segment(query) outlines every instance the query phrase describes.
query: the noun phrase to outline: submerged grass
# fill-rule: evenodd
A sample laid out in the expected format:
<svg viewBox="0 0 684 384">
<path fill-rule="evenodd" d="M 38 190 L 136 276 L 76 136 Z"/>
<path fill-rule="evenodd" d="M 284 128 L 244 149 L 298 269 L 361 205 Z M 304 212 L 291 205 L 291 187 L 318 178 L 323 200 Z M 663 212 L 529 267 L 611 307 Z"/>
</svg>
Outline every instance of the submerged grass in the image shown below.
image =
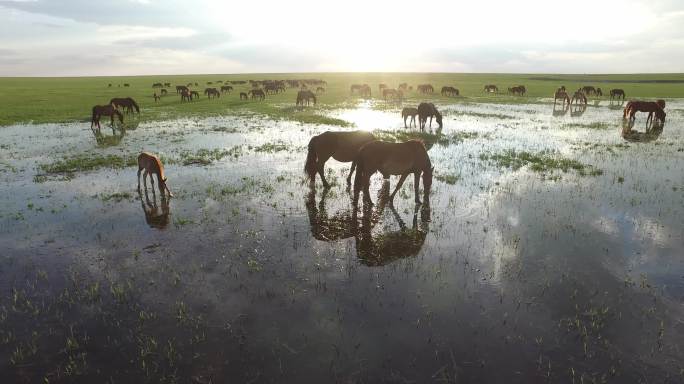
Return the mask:
<svg viewBox="0 0 684 384">
<path fill-rule="evenodd" d="M 603 171 L 590 165 L 584 164 L 576 160 L 561 157 L 556 154 L 547 151 L 543 151 L 538 153 L 533 153 L 521 151 L 510 150 L 500 154 L 480 154 L 480 160 L 492 162 L 501 167 L 511 168 L 517 170 L 528 165 L 530 170 L 537 172 L 552 172 L 556 170 L 560 170 L 566 172 L 573 170 L 582 176 L 587 175 L 594 176 L 601 175 Z"/>
<path fill-rule="evenodd" d="M 137 165 L 137 158 L 133 156 L 106 155 L 86 153 L 56 161 L 52 163 L 40 165 L 40 169 L 47 174 L 66 174 L 89 171 L 104 168 L 114 168 L 118 169 Z"/>
<path fill-rule="evenodd" d="M 376 130 L 373 133 L 378 140 L 394 142 L 403 142 L 411 140 L 421 140 L 429 147 L 435 144 L 446 146 L 464 141 L 466 139 L 473 139 L 478 137 L 478 133 L 462 131 L 453 133 L 449 135 L 443 134 L 439 131 L 434 132 L 436 133 L 421 131 L 397 130 L 398 131 L 388 130 Z"/>
<path fill-rule="evenodd" d="M 220 160 L 226 157 L 231 157 L 236 159 L 243 154 L 243 147 L 239 145 L 226 150 L 227 149 L 200 149 L 193 152 L 187 151 L 181 152 L 180 156 L 181 158 L 181 164 L 186 165 L 191 165 L 195 164 L 206 165 L 210 164 L 214 161 Z"/>
</svg>

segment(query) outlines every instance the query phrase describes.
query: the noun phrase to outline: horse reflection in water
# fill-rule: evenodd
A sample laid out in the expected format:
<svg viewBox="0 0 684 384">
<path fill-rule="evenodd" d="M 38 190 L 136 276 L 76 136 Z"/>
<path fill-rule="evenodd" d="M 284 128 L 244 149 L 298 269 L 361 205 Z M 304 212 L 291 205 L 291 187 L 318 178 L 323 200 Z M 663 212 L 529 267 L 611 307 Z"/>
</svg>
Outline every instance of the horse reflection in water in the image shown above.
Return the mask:
<svg viewBox="0 0 684 384">
<path fill-rule="evenodd" d="M 586 111 L 587 109 L 587 105 L 585 104 L 575 104 L 570 107 L 570 113 L 571 117 L 579 117 L 583 115 Z"/>
<path fill-rule="evenodd" d="M 144 199 L 142 191 L 138 190 L 138 194 L 140 199 L 146 222 L 151 228 L 164 229 L 169 225 L 169 216 L 170 212 L 169 201 L 163 192 L 161 195 L 160 203 L 161 207 L 157 205 L 156 196 L 153 189 L 152 201 L 150 200 L 147 189 L 146 187 L 144 193 Z"/>
<path fill-rule="evenodd" d="M 626 141 L 637 143 L 639 142 L 644 143 L 654 141 L 662 134 L 664 126 L 664 122 L 660 121 L 651 122 L 643 133 L 633 129 L 635 121 L 630 119 L 625 119 L 622 126 L 621 135 Z"/>
<path fill-rule="evenodd" d="M 360 223 L 355 210 L 349 210 L 329 217 L 325 206 L 328 190 L 324 191 L 320 203 L 316 205 L 314 191 L 310 192 L 306 204 L 313 237 L 319 240 L 330 242 L 354 237 L 357 251 L 357 256 L 362 264 L 369 266 L 382 266 L 400 259 L 416 256 L 420 252 L 429 230 L 430 210 L 429 204 L 416 204 L 413 217 L 412 227 L 409 229 L 389 200 L 389 182 L 385 180 L 379 194 L 378 204 L 374 207 L 369 205 L 364 206 L 363 213 Z M 380 223 L 384 210 L 388 205 L 400 230 L 384 231 L 374 234 L 373 229 Z M 417 218 L 420 210 L 420 224 Z"/>
</svg>

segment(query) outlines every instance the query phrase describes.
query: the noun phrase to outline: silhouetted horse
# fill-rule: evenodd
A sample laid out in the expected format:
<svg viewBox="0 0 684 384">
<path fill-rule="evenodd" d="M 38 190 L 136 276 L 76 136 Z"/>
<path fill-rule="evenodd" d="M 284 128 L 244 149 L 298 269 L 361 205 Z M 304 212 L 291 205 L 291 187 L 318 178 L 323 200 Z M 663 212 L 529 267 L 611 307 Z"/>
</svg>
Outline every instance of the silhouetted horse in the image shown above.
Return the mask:
<svg viewBox="0 0 684 384">
<path fill-rule="evenodd" d="M 110 116 L 110 123 L 113 128 L 114 124 L 114 116 L 117 116 L 121 124 L 123 124 L 123 116 L 113 105 L 109 104 L 107 105 L 97 105 L 92 108 L 91 129 L 95 126 L 100 130 L 100 120 L 101 116 Z"/>
<path fill-rule="evenodd" d="M 496 85 L 490 84 L 484 86 L 484 92 L 493 93 L 498 93 L 498 88 Z"/>
<path fill-rule="evenodd" d="M 418 109 L 419 119 L 419 123 L 421 131 L 424 131 L 428 116 L 430 119 L 430 127 L 431 129 L 432 118 L 435 117 L 436 121 L 439 125 L 440 130 L 442 127 L 442 116 L 437 109 L 433 103 L 426 103 L 424 102 L 419 104 Z"/>
<path fill-rule="evenodd" d="M 371 133 L 365 131 L 335 132 L 328 131 L 319 135 L 312 137 L 308 145 L 308 151 L 306 160 L 304 170 L 312 186 L 314 185 L 316 173 L 320 175 L 325 188 L 329 187 L 324 172 L 324 165 L 330 157 L 341 162 L 352 162 L 351 169 L 347 179 L 347 184 L 351 185 L 351 177 L 357 164 L 353 162 L 360 148 L 365 144 L 376 139 Z"/>
<path fill-rule="evenodd" d="M 250 90 L 248 93 L 252 99 L 264 100 L 265 98 L 265 94 L 263 90 L 259 89 L 254 89 L 256 90 Z"/>
<path fill-rule="evenodd" d="M 119 107 L 123 107 L 126 113 L 132 113 L 134 109 L 138 114 L 140 111 L 138 104 L 130 97 L 125 98 L 114 98 L 110 100 L 110 104 L 114 106 L 117 110 Z"/>
<path fill-rule="evenodd" d="M 417 90 L 419 93 L 426 94 L 430 93 L 430 94 L 434 92 L 434 89 L 432 85 L 428 84 L 422 84 L 417 86 Z"/>
<path fill-rule="evenodd" d="M 192 100 L 192 95 L 190 91 L 187 88 L 181 91 L 181 102 L 190 101 Z"/>
<path fill-rule="evenodd" d="M 666 113 L 664 112 L 665 100 L 659 100 L 655 102 L 649 101 L 629 101 L 626 106 L 623 113 L 623 118 L 625 119 L 629 118 L 632 122 L 635 119 L 636 112 L 648 112 L 647 125 L 652 122 L 660 122 L 661 124 L 665 122 Z"/>
<path fill-rule="evenodd" d="M 312 101 L 315 106 L 316 102 L 316 97 L 312 91 L 308 90 L 302 90 L 298 92 L 296 100 L 296 105 L 299 106 L 303 106 L 306 104 L 308 106 Z"/>
<path fill-rule="evenodd" d="M 220 92 L 215 88 L 206 88 L 204 92 L 204 94 L 208 96 L 209 100 L 210 99 L 213 97 L 215 98 L 220 97 Z"/>
<path fill-rule="evenodd" d="M 444 86 L 441 90 L 441 95 L 444 96 L 459 96 L 460 93 L 459 90 L 454 87 L 448 86 Z"/>
<path fill-rule="evenodd" d="M 610 96 L 611 100 L 615 99 L 619 99 L 621 98 L 624 102 L 624 100 L 626 96 L 625 91 L 622 89 L 612 89 L 610 92 Z"/>
<path fill-rule="evenodd" d="M 233 87 L 228 85 L 224 85 L 223 87 L 222 85 L 220 89 L 222 93 L 225 92 L 226 92 L 230 93 L 233 89 Z"/>
<path fill-rule="evenodd" d="M 396 194 L 403 184 L 407 176 L 412 173 L 414 174 L 415 201 L 420 204 L 419 191 L 419 182 L 422 174 L 424 190 L 424 199 L 428 201 L 432 180 L 432 169 L 431 162 L 423 142 L 418 140 L 413 140 L 403 143 L 393 143 L 381 141 L 372 141 L 362 146 L 355 159 L 356 167 L 356 175 L 354 185 L 353 205 L 357 206 L 360 192 L 364 191 L 364 200 L 372 205 L 369 189 L 371 176 L 379 171 L 386 180 L 392 175 L 401 175 L 399 182 L 389 198 L 391 204 Z"/>
<path fill-rule="evenodd" d="M 417 108 L 405 107 L 407 108 L 403 108 L 401 114 L 404 121 L 405 127 L 406 128 L 408 128 L 406 124 L 406 121 L 409 116 L 412 118 L 409 123 L 409 127 L 412 122 L 415 127 L 416 125 L 416 116 L 420 114 Z"/>
</svg>

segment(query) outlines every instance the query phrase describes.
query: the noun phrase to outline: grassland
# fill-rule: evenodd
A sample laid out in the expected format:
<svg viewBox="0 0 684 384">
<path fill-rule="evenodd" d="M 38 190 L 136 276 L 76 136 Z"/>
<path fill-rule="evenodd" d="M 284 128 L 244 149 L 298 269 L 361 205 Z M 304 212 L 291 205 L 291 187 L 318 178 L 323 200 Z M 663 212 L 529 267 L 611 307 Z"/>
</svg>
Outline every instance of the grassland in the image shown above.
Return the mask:
<svg viewBox="0 0 684 384">
<path fill-rule="evenodd" d="M 0 115 L 0 126 L 22 123 L 35 123 L 89 121 L 89 110 L 96 104 L 106 104 L 113 97 L 129 96 L 138 100 L 143 109 L 141 120 L 161 120 L 188 117 L 251 113 L 263 114 L 273 119 L 284 119 L 308 123 L 320 123 L 344 126 L 346 122 L 324 116 L 318 110 L 347 106 L 357 98 L 349 95 L 349 86 L 354 83 L 367 83 L 372 86 L 374 98 L 378 98 L 377 85 L 382 82 L 394 87 L 403 81 L 415 86 L 420 83 L 432 83 L 438 92 L 442 85 L 456 86 L 461 92 L 461 97 L 451 98 L 450 102 L 463 102 L 528 103 L 542 97 L 550 97 L 560 84 L 572 89 L 584 85 L 594 85 L 604 89 L 623 88 L 629 98 L 675 98 L 684 97 L 684 74 L 592 75 L 472 74 L 374 73 L 316 73 L 305 74 L 180 75 L 172 76 L 105 77 L 60 78 L 0 78 L 0 104 L 2 108 Z M 154 103 L 152 83 L 168 82 L 174 85 L 198 82 L 197 89 L 201 92 L 209 82 L 232 80 L 295 79 L 319 78 L 328 82 L 327 92 L 319 97 L 318 107 L 301 110 L 293 108 L 295 94 L 291 91 L 268 97 L 265 102 L 239 100 L 238 92 L 248 90 L 250 85 L 237 86 L 234 92 L 212 100 L 202 97 L 199 101 L 181 104 L 173 89 L 158 103 Z M 525 84 L 528 90 L 527 97 L 513 97 L 505 94 L 489 95 L 482 92 L 483 84 L 497 84 L 502 91 L 515 84 Z M 409 102 L 427 99 L 425 95 L 410 92 L 407 96 Z M 430 99 L 438 101 L 443 98 L 436 92 Z"/>
</svg>

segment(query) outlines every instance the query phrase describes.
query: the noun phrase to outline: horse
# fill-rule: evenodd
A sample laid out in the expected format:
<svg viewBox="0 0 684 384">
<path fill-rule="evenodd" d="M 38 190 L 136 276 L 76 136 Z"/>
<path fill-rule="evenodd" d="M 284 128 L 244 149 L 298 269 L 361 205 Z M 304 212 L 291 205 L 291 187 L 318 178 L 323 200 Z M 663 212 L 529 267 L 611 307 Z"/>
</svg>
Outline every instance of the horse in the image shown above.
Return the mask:
<svg viewBox="0 0 684 384">
<path fill-rule="evenodd" d="M 263 90 L 259 89 L 253 89 L 255 90 L 251 90 L 247 93 L 251 96 L 251 99 L 255 99 L 264 100 L 265 98 L 265 94 Z"/>
<path fill-rule="evenodd" d="M 526 94 L 526 89 L 525 87 L 520 85 L 520 86 L 509 87 L 508 90 L 509 93 L 515 95 L 524 96 L 525 92 Z"/>
<path fill-rule="evenodd" d="M 402 96 L 400 92 L 394 89 L 384 88 L 382 91 L 383 98 L 386 100 L 390 97 L 393 99 L 401 99 Z"/>
<path fill-rule="evenodd" d="M 448 86 L 444 86 L 441 90 L 441 95 L 444 96 L 459 96 L 460 93 L 459 90 L 454 87 Z"/>
<path fill-rule="evenodd" d="M 199 99 L 200 95 L 199 95 L 198 91 L 190 91 L 191 99 Z"/>
<path fill-rule="evenodd" d="M 417 140 L 411 140 L 403 143 L 393 143 L 381 141 L 372 141 L 364 145 L 358 152 L 354 161 L 356 165 L 356 173 L 354 185 L 353 202 L 354 207 L 358 206 L 359 193 L 363 190 L 365 201 L 372 206 L 369 189 L 371 176 L 379 170 L 386 180 L 392 175 L 402 175 L 389 199 L 390 205 L 409 174 L 414 173 L 415 202 L 420 204 L 419 191 L 419 182 L 422 173 L 424 192 L 424 199 L 428 201 L 432 180 L 432 165 L 423 141 Z"/>
<path fill-rule="evenodd" d="M 352 84 L 350 88 L 350 93 L 353 94 L 356 90 L 356 92 L 360 92 L 363 86 L 359 84 Z"/>
<path fill-rule="evenodd" d="M 330 157 L 340 162 L 352 162 L 351 169 L 347 179 L 347 185 L 351 185 L 351 178 L 356 166 L 354 160 L 361 147 L 365 144 L 375 140 L 375 138 L 371 133 L 364 131 L 336 132 L 332 131 L 328 131 L 310 138 L 308 146 L 308 151 L 305 163 L 304 170 L 311 185 L 314 186 L 316 173 L 320 175 L 322 181 L 325 188 L 330 187 L 324 175 L 324 165 Z"/>
<path fill-rule="evenodd" d="M 586 106 L 587 104 L 587 98 L 583 91 L 583 88 L 578 90 L 574 93 L 570 103 L 573 104 L 579 105 L 580 104 Z"/>
<path fill-rule="evenodd" d="M 124 83 L 123 86 L 125 87 L 129 87 L 131 86 L 127 83 Z"/>
<path fill-rule="evenodd" d="M 561 99 L 563 107 L 565 107 L 565 104 L 567 101 L 568 105 L 572 102 L 571 101 L 569 96 L 565 90 L 561 88 L 560 88 L 555 92 L 554 97 L 554 109 L 558 99 Z"/>
<path fill-rule="evenodd" d="M 406 83 L 401 83 L 400 85 L 399 83 L 398 90 L 404 91 L 402 92 L 406 92 L 408 89 L 408 84 Z"/>
<path fill-rule="evenodd" d="M 405 107 L 407 108 L 403 108 L 401 114 L 404 121 L 405 127 L 406 128 L 408 128 L 406 124 L 406 120 L 410 115 L 411 119 L 409 125 L 409 127 L 412 122 L 415 127 L 416 125 L 416 117 L 419 113 L 418 109 L 417 108 Z"/>
<path fill-rule="evenodd" d="M 440 130 L 442 127 L 442 115 L 438 111 L 433 103 L 426 103 L 424 102 L 419 104 L 418 109 L 417 107 L 419 117 L 419 121 L 421 132 L 425 129 L 426 122 L 428 117 L 430 118 L 430 127 L 431 129 L 432 118 L 435 117 L 436 121 L 439 125 Z"/>
<path fill-rule="evenodd" d="M 371 88 L 369 85 L 365 84 L 363 84 L 360 89 L 359 92 L 361 96 L 370 98 L 371 96 Z"/>
<path fill-rule="evenodd" d="M 426 94 L 430 93 L 430 94 L 434 92 L 434 89 L 432 85 L 428 84 L 422 84 L 417 86 L 417 90 L 419 93 Z"/>
<path fill-rule="evenodd" d="M 222 85 L 220 89 L 222 93 L 225 92 L 226 92 L 230 93 L 233 89 L 233 87 L 228 85 Z"/>
<path fill-rule="evenodd" d="M 498 88 L 496 85 L 490 84 L 484 86 L 484 92 L 491 93 L 498 93 Z"/>
<path fill-rule="evenodd" d="M 163 87 L 162 83 L 154 83 L 152 87 L 155 88 L 161 88 Z"/>
<path fill-rule="evenodd" d="M 192 95 L 190 91 L 186 88 L 187 89 L 182 90 L 181 95 L 181 102 L 190 101 L 192 100 Z"/>
<path fill-rule="evenodd" d="M 634 121 L 636 112 L 648 112 L 647 125 L 651 122 L 657 122 L 664 123 L 666 115 L 664 111 L 665 102 L 662 99 L 655 102 L 649 101 L 629 101 L 626 106 L 623 113 L 623 119 L 629 118 L 630 121 Z"/>
<path fill-rule="evenodd" d="M 171 87 L 171 83 L 167 82 L 165 82 L 164 85 L 164 87 Z"/>
<path fill-rule="evenodd" d="M 622 89 L 611 89 L 610 92 L 610 96 L 611 100 L 615 99 L 619 99 L 621 98 L 624 102 L 624 100 L 626 96 L 625 91 Z"/>
<path fill-rule="evenodd" d="M 601 97 L 603 97 L 603 93 L 601 89 L 602 88 L 596 88 L 596 96 Z"/>
<path fill-rule="evenodd" d="M 215 88 L 206 88 L 204 92 L 208 97 L 210 100 L 213 96 L 214 98 L 219 97 L 220 99 L 220 92 Z"/>
<path fill-rule="evenodd" d="M 99 131 L 101 127 L 100 124 L 100 120 L 101 116 L 110 116 L 110 121 L 112 128 L 114 125 L 114 116 L 117 116 L 121 124 L 123 124 L 123 116 L 113 105 L 109 104 L 107 105 L 97 105 L 92 108 L 91 130 L 95 124 Z"/>
<path fill-rule="evenodd" d="M 179 85 L 175 87 L 176 89 L 177 94 L 181 94 L 184 90 L 189 90 L 187 86 Z"/>
<path fill-rule="evenodd" d="M 307 107 L 309 105 L 312 100 L 314 105 L 316 104 L 316 97 L 313 92 L 312 92 L 308 90 L 302 90 L 298 92 L 296 101 L 296 105 L 298 106 L 302 106 L 306 103 Z"/>
<path fill-rule="evenodd" d="M 149 175 L 152 188 L 154 194 L 154 181 L 153 174 L 157 174 L 157 179 L 160 192 L 163 196 L 167 191 L 170 197 L 174 196 L 168 187 L 167 182 L 167 178 L 165 177 L 163 165 L 157 156 L 148 152 L 142 152 L 138 157 L 138 170 L 137 174 L 138 180 L 138 191 L 140 191 L 140 175 L 143 169 L 144 170 L 143 177 L 143 183 L 146 190 L 147 188 L 147 176 Z"/>
<path fill-rule="evenodd" d="M 586 96 L 596 95 L 597 91 L 595 87 L 591 86 L 583 86 L 581 89 L 581 90 Z"/>
<path fill-rule="evenodd" d="M 156 92 L 153 95 L 153 96 L 155 103 L 159 101 L 161 98 L 162 97 L 158 96 Z"/>
<path fill-rule="evenodd" d="M 110 100 L 110 104 L 116 108 L 123 107 L 126 113 L 132 113 L 135 108 L 135 112 L 139 113 L 140 111 L 138 104 L 130 97 L 125 98 L 114 98 Z"/>
<path fill-rule="evenodd" d="M 240 91 L 240 96 L 239 94 L 241 101 L 242 99 L 247 100 L 248 98 L 248 97 L 247 93 L 241 92 Z"/>
</svg>

